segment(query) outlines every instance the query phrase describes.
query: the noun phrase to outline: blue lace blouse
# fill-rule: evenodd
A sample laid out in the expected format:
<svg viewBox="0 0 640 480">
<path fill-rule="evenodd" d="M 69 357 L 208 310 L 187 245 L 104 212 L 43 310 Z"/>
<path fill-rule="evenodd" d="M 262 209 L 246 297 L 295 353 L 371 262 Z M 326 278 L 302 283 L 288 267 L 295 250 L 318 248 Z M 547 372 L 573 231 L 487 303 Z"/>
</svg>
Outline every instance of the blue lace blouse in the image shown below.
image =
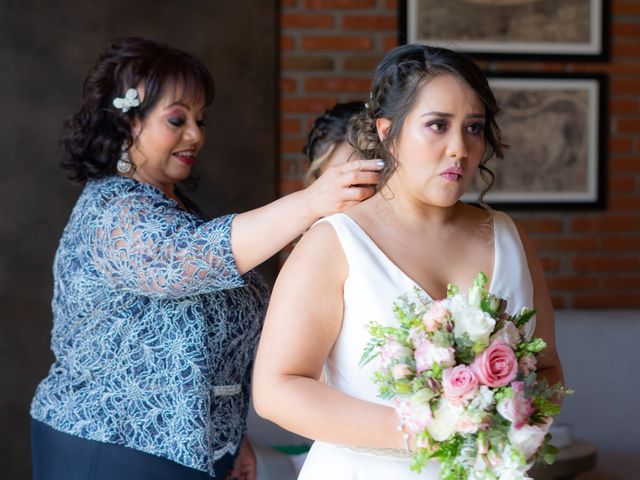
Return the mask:
<svg viewBox="0 0 640 480">
<path fill-rule="evenodd" d="M 56 358 L 46 378 L 38 385 L 31 407 L 31 416 L 57 430 L 88 439 L 117 444 L 153 454 L 214 475 L 214 462 L 226 454 L 236 452 L 245 430 L 250 394 L 250 372 L 268 297 L 267 286 L 252 271 L 240 277 L 231 251 L 230 234 L 233 214 L 208 221 L 201 214 L 186 212 L 156 188 L 118 175 L 87 182 L 65 228 L 54 261 L 54 277 L 52 349 Z"/>
</svg>

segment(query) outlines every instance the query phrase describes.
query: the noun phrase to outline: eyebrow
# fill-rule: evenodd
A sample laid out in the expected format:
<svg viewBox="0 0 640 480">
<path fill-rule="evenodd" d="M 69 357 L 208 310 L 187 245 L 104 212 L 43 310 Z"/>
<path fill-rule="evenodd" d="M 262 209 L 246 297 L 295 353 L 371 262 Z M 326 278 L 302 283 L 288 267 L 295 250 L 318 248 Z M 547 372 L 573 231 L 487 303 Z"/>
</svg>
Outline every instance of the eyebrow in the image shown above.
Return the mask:
<svg viewBox="0 0 640 480">
<path fill-rule="evenodd" d="M 165 107 L 164 106 L 164 110 L 167 110 L 175 106 L 180 106 L 188 110 L 191 110 L 191 107 L 183 102 L 179 101 L 176 101 Z M 203 112 L 206 110 L 206 106 L 203 106 L 199 111 L 199 112 Z"/>
<path fill-rule="evenodd" d="M 428 116 L 433 116 L 444 117 L 449 118 L 454 116 L 453 114 L 449 113 L 442 112 L 436 111 L 429 111 L 431 112 L 426 112 L 421 115 L 421 117 Z M 467 114 L 466 118 L 485 118 L 485 115 L 480 113 L 472 113 L 468 115 Z"/>
</svg>

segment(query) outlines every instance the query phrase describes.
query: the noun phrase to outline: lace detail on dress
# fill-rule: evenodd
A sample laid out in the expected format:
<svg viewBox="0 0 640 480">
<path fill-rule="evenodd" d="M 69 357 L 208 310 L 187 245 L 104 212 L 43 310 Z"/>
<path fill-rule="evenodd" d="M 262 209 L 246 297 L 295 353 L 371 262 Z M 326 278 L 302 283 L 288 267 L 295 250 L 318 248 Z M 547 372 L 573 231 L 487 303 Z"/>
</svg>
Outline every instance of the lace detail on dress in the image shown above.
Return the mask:
<svg viewBox="0 0 640 480">
<path fill-rule="evenodd" d="M 359 453 L 377 456 L 386 457 L 409 459 L 412 457 L 412 453 L 405 450 L 400 449 L 378 448 L 373 448 L 350 446 L 341 446 L 341 448 L 345 448 L 352 451 Z"/>
<path fill-rule="evenodd" d="M 230 244 L 231 215 L 208 221 L 201 216 L 183 211 L 154 187 L 116 176 L 88 182 L 77 203 L 62 236 L 54 262 L 54 281 L 52 349 L 57 359 L 37 389 L 30 415 L 56 429 L 88 439 L 119 444 L 157 455 L 213 475 L 213 463 L 226 453 L 235 453 L 244 432 L 249 401 L 251 366 L 269 291 L 256 274 L 238 275 Z M 228 394 L 220 396 L 220 386 Z"/>
</svg>

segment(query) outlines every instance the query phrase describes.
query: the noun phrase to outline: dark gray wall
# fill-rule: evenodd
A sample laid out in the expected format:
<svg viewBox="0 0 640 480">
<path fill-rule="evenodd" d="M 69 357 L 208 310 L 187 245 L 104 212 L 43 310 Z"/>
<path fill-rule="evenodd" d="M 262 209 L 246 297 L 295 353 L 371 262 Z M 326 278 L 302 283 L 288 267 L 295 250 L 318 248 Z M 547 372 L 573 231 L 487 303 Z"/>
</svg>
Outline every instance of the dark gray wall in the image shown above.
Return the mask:
<svg viewBox="0 0 640 480">
<path fill-rule="evenodd" d="M 70 184 L 58 166 L 60 155 L 57 144 L 63 119 L 78 110 L 83 77 L 109 39 L 131 35 L 148 36 L 194 53 L 210 67 L 216 81 L 217 95 L 209 114 L 208 142 L 200 158 L 201 183 L 195 197 L 206 212 L 214 215 L 259 206 L 275 198 L 276 40 L 276 1 L 119 0 L 97 1 L 69 0 L 0 0 L 0 308 L 2 329 L 0 335 L 0 476 L 5 479 L 30 479 L 28 423 L 28 408 L 36 383 L 45 375 L 52 359 L 48 346 L 51 326 L 50 304 L 52 288 L 51 265 L 57 242 L 80 189 Z"/>
</svg>

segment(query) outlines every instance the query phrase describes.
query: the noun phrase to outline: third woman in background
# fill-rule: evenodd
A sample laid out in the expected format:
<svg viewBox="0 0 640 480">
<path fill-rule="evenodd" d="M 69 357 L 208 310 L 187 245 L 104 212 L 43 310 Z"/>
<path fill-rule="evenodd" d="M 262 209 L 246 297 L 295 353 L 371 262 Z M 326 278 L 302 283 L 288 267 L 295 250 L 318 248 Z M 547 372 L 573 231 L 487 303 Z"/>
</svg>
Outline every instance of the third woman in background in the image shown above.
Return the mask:
<svg viewBox="0 0 640 480">
<path fill-rule="evenodd" d="M 304 145 L 303 152 L 309 158 L 310 165 L 305 177 L 305 185 L 309 185 L 317 179 L 331 166 L 343 164 L 354 158 L 359 158 L 358 154 L 347 140 L 347 132 L 350 119 L 365 109 L 365 103 L 354 101 L 355 102 L 339 103 L 320 116 L 316 118 L 308 135 L 306 144 Z"/>
</svg>

